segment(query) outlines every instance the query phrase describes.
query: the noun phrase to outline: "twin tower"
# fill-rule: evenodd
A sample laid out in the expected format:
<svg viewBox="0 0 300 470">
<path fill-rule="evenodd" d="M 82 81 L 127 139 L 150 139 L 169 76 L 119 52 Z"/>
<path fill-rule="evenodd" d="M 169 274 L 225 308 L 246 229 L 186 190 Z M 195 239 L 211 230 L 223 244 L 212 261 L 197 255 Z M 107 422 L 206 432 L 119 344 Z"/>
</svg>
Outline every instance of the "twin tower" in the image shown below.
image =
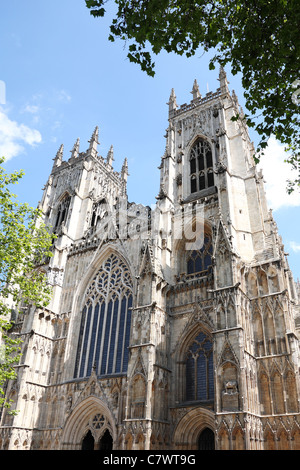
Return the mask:
<svg viewBox="0 0 300 470">
<path fill-rule="evenodd" d="M 195 80 L 190 103 L 178 107 L 173 89 L 169 101 L 169 119 L 165 151 L 161 159 L 159 188 L 152 208 L 128 201 L 127 188 L 128 168 L 126 158 L 120 172 L 113 170 L 113 147 L 105 158 L 98 154 L 98 128 L 93 132 L 87 151 L 81 152 L 78 139 L 68 160 L 63 159 L 63 146 L 58 151 L 40 203 L 45 222 L 52 227 L 57 236 L 53 244 L 53 256 L 38 268 L 45 272 L 54 292 L 47 308 L 40 310 L 30 308 L 15 322 L 14 331 L 22 335 L 22 357 L 19 365 L 17 379 L 7 384 L 6 393 L 18 412 L 15 417 L 2 411 L 0 441 L 1 449 L 205 450 L 239 450 L 300 449 L 300 409 L 298 302 L 297 291 L 271 211 L 267 207 L 262 173 L 258 172 L 253 159 L 254 149 L 235 93 L 229 91 L 226 75 L 221 67 L 218 90 L 202 97 Z"/>
</svg>

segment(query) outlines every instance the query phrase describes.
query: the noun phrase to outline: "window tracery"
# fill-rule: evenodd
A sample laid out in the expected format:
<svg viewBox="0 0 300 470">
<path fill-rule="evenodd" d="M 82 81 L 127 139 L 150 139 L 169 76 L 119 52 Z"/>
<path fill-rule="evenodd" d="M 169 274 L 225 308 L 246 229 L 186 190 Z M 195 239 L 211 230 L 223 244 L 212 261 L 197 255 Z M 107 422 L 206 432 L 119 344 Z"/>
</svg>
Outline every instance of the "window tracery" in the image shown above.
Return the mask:
<svg viewBox="0 0 300 470">
<path fill-rule="evenodd" d="M 90 375 L 95 365 L 97 375 L 108 375 L 118 373 L 123 373 L 127 371 L 129 341 L 131 321 L 132 295 L 132 280 L 127 266 L 113 253 L 103 264 L 86 291 L 85 302 L 82 313 L 74 377 L 85 377 Z"/>
<path fill-rule="evenodd" d="M 190 156 L 190 189 L 191 193 L 194 193 L 210 187 L 214 186 L 214 182 L 213 161 L 212 152 L 210 144 L 204 139 L 198 139 L 191 149 Z"/>
<path fill-rule="evenodd" d="M 187 350 L 186 361 L 186 401 L 206 401 L 214 399 L 214 386 L 213 363 L 213 345 L 209 336 L 202 331 L 201 331 L 192 342 Z"/>
<path fill-rule="evenodd" d="M 108 213 L 108 206 L 107 202 L 105 198 L 104 198 L 98 202 L 93 204 L 91 222 L 91 227 L 96 227 L 100 220 L 101 221 Z"/>
<path fill-rule="evenodd" d="M 207 270 L 212 264 L 212 258 L 213 250 L 211 237 L 205 233 L 203 245 L 200 250 L 194 250 L 189 253 L 187 261 L 187 274 L 193 274 L 202 272 Z"/>
</svg>

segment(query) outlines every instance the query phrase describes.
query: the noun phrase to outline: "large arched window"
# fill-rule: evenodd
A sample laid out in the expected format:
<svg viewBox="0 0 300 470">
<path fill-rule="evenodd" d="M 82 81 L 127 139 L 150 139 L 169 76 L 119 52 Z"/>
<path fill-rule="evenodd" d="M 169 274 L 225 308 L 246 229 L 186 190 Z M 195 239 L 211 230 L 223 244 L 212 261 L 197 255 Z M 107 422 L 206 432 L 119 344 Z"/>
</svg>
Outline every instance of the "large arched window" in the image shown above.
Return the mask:
<svg viewBox="0 0 300 470">
<path fill-rule="evenodd" d="M 211 338 L 204 332 L 202 330 L 194 339 L 189 346 L 186 358 L 186 401 L 211 401 L 214 397 L 214 385 L 213 362 L 213 346 Z"/>
<path fill-rule="evenodd" d="M 74 377 L 85 377 L 90 375 L 94 365 L 98 375 L 107 375 L 127 372 L 129 338 L 130 334 L 132 299 L 132 280 L 128 268 L 122 260 L 113 253 L 103 264 L 88 288 L 85 297 L 85 302 L 82 313 Z"/>
<path fill-rule="evenodd" d="M 213 252 L 211 236 L 205 233 L 203 244 L 200 250 L 193 250 L 188 253 L 187 264 L 187 274 L 192 274 L 201 273 L 207 271 L 212 264 L 212 256 Z"/>
<path fill-rule="evenodd" d="M 192 148 L 190 154 L 190 189 L 191 193 L 194 193 L 210 187 L 214 186 L 213 160 L 212 156 L 212 152 L 210 144 L 205 140 L 199 138 L 195 143 Z"/>
</svg>

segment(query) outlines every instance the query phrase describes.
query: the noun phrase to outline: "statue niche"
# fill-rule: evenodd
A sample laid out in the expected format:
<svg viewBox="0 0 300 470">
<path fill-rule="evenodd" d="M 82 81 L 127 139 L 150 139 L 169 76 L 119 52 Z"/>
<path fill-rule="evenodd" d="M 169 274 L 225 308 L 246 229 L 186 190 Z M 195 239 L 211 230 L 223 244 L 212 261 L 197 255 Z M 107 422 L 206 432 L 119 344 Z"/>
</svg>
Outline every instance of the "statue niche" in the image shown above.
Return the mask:
<svg viewBox="0 0 300 470">
<path fill-rule="evenodd" d="M 237 411 L 239 408 L 239 397 L 238 384 L 237 371 L 236 367 L 232 364 L 227 364 L 223 367 L 222 374 L 222 382 L 221 380 L 222 388 L 221 400 L 222 406 L 222 411 Z"/>
</svg>

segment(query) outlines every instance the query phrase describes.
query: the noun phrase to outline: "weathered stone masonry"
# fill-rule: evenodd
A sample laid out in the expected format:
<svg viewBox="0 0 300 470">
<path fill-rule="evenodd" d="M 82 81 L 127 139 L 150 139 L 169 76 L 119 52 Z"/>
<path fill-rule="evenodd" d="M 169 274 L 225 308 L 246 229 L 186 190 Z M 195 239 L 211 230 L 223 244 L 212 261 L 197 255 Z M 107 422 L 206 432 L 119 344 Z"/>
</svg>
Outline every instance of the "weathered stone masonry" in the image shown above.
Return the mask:
<svg viewBox="0 0 300 470">
<path fill-rule="evenodd" d="M 272 213 L 267 206 L 262 173 L 257 171 L 252 157 L 254 152 L 236 95 L 229 91 L 225 72 L 221 68 L 219 89 L 202 97 L 196 80 L 193 87 L 191 103 L 178 107 L 173 89 L 169 101 L 169 124 L 166 133 L 166 147 L 160 163 L 160 185 L 154 209 L 127 200 L 128 165 L 126 158 L 120 172 L 113 169 L 113 146 L 105 159 L 98 152 L 99 131 L 96 127 L 86 151 L 81 152 L 78 138 L 67 162 L 63 157 L 63 145 L 58 151 L 40 203 L 46 223 L 51 225 L 57 236 L 53 246 L 53 257 L 40 267 L 46 272 L 53 291 L 52 301 L 45 310 L 29 309 L 15 320 L 14 332 L 21 335 L 23 352 L 16 380 L 7 383 L 6 393 L 19 413 L 12 417 L 2 410 L 0 449 L 154 449 L 191 450 L 200 449 L 237 450 L 300 449 L 299 380 L 299 312 L 297 290 Z M 236 122 L 230 120 L 237 112 L 242 117 Z M 23 306 L 13 306 L 20 312 Z"/>
</svg>

